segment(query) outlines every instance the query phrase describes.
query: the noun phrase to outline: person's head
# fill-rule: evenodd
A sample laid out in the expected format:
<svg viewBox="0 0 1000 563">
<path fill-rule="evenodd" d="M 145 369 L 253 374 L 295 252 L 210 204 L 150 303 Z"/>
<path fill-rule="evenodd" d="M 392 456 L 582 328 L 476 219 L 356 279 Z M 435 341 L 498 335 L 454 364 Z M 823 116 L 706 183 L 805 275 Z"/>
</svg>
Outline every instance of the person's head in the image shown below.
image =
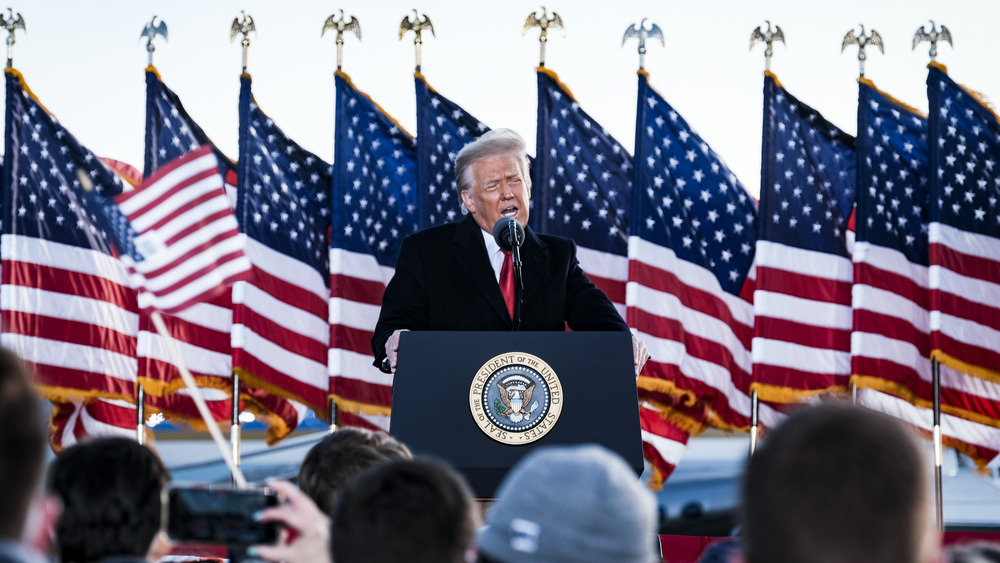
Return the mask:
<svg viewBox="0 0 1000 563">
<path fill-rule="evenodd" d="M 406 446 L 386 434 L 358 428 L 345 427 L 328 435 L 310 449 L 303 461 L 298 474 L 298 485 L 317 505 L 324 513 L 330 513 L 335 495 L 351 478 L 372 467 L 392 461 L 412 458 L 412 454 Z"/>
<path fill-rule="evenodd" d="M 423 459 L 393 461 L 368 470 L 350 481 L 337 497 L 331 516 L 331 550 L 335 563 L 462 563 L 471 546 L 479 516 L 469 489 L 462 477 L 451 468 L 439 462 Z"/>
<path fill-rule="evenodd" d="M 63 512 L 56 526 L 55 551 L 57 558 L 64 563 L 83 563 L 116 556 L 145 558 L 149 553 L 160 526 L 161 516 L 161 491 L 169 478 L 165 466 L 154 452 L 133 440 L 122 438 L 102 438 L 72 446 L 61 453 L 53 462 L 49 470 L 48 487 L 62 502 Z"/>
<path fill-rule="evenodd" d="M 912 432 L 894 419 L 870 410 L 838 404 L 827 404 L 801 409 L 775 429 L 750 459 L 743 481 L 742 519 L 747 563 L 882 561 L 913 563 L 927 560 L 936 553 L 936 537 L 931 528 L 924 457 Z"/>
<path fill-rule="evenodd" d="M 511 129 L 496 129 L 488 132 L 464 147 L 457 155 L 455 165 L 457 188 L 462 202 L 482 229 L 491 232 L 495 223 L 502 217 L 513 217 L 523 226 L 527 226 L 531 183 L 529 174 L 525 140 Z"/>
<path fill-rule="evenodd" d="M 657 512 L 654 496 L 640 481 L 638 477 L 619 456 L 596 444 L 583 446 L 539 448 L 520 461 L 505 478 L 498 491 L 496 500 L 486 516 L 486 526 L 480 531 L 477 541 L 482 561 L 501 563 L 646 563 L 659 560 L 655 548 Z"/>
<path fill-rule="evenodd" d="M 36 493 L 45 458 L 46 432 L 39 405 L 31 384 L 29 374 L 18 357 L 7 349 L 0 349 L 0 539 L 15 541 L 20 538 L 29 506 Z"/>
</svg>

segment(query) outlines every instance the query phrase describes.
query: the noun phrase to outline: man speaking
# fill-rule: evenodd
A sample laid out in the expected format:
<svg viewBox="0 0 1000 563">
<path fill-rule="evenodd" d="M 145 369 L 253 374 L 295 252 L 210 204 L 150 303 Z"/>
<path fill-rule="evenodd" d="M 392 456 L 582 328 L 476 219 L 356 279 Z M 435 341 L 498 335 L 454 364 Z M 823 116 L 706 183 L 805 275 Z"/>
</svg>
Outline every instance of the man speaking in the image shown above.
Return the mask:
<svg viewBox="0 0 1000 563">
<path fill-rule="evenodd" d="M 525 140 L 509 128 L 489 131 L 466 146 L 457 154 L 455 171 L 459 194 L 469 214 L 460 221 L 430 228 L 407 237 L 402 243 L 393 278 L 385 290 L 380 314 L 372 340 L 375 365 L 387 373 L 395 372 L 400 332 L 405 330 L 510 331 L 514 326 L 523 331 L 564 331 L 566 326 L 575 331 L 626 331 L 630 330 L 603 291 L 592 284 L 578 264 L 575 242 L 566 238 L 535 233 L 528 228 L 530 185 Z M 633 336 L 633 349 L 636 374 L 649 356 L 644 344 Z M 516 278 L 520 277 L 520 303 L 516 303 Z M 519 252 L 521 276 L 516 276 L 515 259 Z"/>
</svg>

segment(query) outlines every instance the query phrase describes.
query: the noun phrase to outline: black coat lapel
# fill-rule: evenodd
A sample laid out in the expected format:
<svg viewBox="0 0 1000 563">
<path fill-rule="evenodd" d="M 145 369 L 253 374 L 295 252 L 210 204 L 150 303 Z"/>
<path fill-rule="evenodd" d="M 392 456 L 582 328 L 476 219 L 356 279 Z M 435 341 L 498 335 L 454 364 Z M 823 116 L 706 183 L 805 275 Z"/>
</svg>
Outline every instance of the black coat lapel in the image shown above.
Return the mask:
<svg viewBox="0 0 1000 563">
<path fill-rule="evenodd" d="M 468 275 L 498 315 L 508 323 L 512 322 L 488 257 L 481 229 L 469 214 L 458 226 L 454 239 L 456 244 L 455 257 L 461 267 Z"/>
<path fill-rule="evenodd" d="M 523 288 L 522 303 L 529 303 L 532 296 L 539 286 L 543 277 L 544 273 L 548 271 L 548 265 L 550 258 L 548 247 L 535 234 L 532 230 L 527 229 L 524 243 L 521 249 Z"/>
</svg>

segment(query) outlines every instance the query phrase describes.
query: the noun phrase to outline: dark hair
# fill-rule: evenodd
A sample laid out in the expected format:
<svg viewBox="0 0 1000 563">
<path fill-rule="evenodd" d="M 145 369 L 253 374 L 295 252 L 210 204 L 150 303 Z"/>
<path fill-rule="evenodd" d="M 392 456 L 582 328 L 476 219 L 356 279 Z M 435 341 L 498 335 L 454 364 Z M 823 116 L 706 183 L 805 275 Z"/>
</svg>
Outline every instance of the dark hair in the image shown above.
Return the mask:
<svg viewBox="0 0 1000 563">
<path fill-rule="evenodd" d="M 837 404 L 803 408 L 777 427 L 750 459 L 744 478 L 742 516 L 745 552 L 748 563 L 883 561 L 910 563 L 917 561 L 927 532 L 927 496 L 923 458 L 912 433 L 895 420 L 870 410 Z"/>
<path fill-rule="evenodd" d="M 369 470 L 348 483 L 338 497 L 332 513 L 331 534 L 332 559 L 338 563 L 463 563 L 466 550 L 472 545 L 478 515 L 469 489 L 461 475 L 442 463 L 425 459 L 392 462 Z"/>
<path fill-rule="evenodd" d="M 324 513 L 330 513 L 335 495 L 351 478 L 372 467 L 395 460 L 410 459 L 412 455 L 409 449 L 403 444 L 386 434 L 358 428 L 347 427 L 338 430 L 328 435 L 310 449 L 303 461 L 298 474 L 298 485 L 317 505 Z"/>
<path fill-rule="evenodd" d="M 72 446 L 60 454 L 52 464 L 49 475 L 49 489 L 59 497 L 63 505 L 63 512 L 56 526 L 55 553 L 63 563 L 83 563 L 114 556 L 145 557 L 160 526 L 161 516 L 161 490 L 169 479 L 165 466 L 154 452 L 132 440 L 124 438 L 103 438 Z"/>
<path fill-rule="evenodd" d="M 5 349 L 0 349 L 0 538 L 14 540 L 20 537 L 27 511 L 41 475 L 45 456 L 46 432 L 37 398 L 32 388 L 29 374 L 24 365 L 15 354 Z"/>
</svg>

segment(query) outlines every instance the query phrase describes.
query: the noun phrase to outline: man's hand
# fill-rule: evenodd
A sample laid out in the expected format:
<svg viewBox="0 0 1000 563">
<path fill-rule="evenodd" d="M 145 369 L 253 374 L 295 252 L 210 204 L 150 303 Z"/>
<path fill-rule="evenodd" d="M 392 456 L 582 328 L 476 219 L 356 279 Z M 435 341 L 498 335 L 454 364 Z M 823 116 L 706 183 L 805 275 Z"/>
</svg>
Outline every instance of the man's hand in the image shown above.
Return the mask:
<svg viewBox="0 0 1000 563">
<path fill-rule="evenodd" d="M 262 510 L 255 518 L 261 521 L 281 521 L 287 528 L 295 530 L 298 534 L 289 544 L 284 537 L 278 545 L 254 545 L 249 552 L 252 556 L 270 561 L 290 563 L 331 563 L 330 540 L 330 520 L 305 493 L 287 481 L 275 481 L 267 484 L 285 497 L 286 502 L 278 506 Z"/>
<path fill-rule="evenodd" d="M 399 342 L 401 332 L 409 330 L 407 329 L 396 329 L 391 335 L 386 342 L 385 347 L 386 356 L 389 359 L 390 369 L 393 374 L 396 370 Z"/>
<path fill-rule="evenodd" d="M 634 363 L 635 373 L 636 377 L 638 377 L 642 368 L 650 357 L 649 351 L 643 341 L 634 334 L 632 336 L 632 343 Z"/>
</svg>

